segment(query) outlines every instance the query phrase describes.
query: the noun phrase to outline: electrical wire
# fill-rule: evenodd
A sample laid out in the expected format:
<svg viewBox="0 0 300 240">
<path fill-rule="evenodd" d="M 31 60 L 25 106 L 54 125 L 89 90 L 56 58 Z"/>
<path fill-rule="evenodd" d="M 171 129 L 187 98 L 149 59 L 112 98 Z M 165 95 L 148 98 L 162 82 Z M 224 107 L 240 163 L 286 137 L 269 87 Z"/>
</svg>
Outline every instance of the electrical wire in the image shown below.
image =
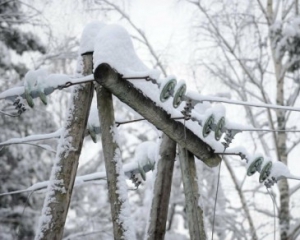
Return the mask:
<svg viewBox="0 0 300 240">
<path fill-rule="evenodd" d="M 238 105 L 254 107 L 272 109 L 279 109 L 289 111 L 295 111 L 300 112 L 300 108 L 286 106 L 267 104 L 258 104 L 241 101 L 236 101 L 218 97 L 201 96 L 201 94 L 198 99 L 193 99 L 195 103 L 209 102 L 217 102 L 234 105 Z M 184 100 L 189 99 L 189 98 L 187 95 Z"/>
<path fill-rule="evenodd" d="M 0 109 L 0 113 L 7 116 L 14 117 L 18 117 L 22 114 L 10 114 L 5 112 L 1 110 Z"/>
<path fill-rule="evenodd" d="M 221 157 L 221 161 L 219 165 L 218 173 L 217 182 L 217 186 L 215 198 L 214 207 L 213 217 L 212 228 L 212 237 L 211 239 L 213 240 L 214 238 L 214 231 L 215 221 L 215 217 L 216 209 L 217 201 L 219 186 L 220 178 L 221 164 L 223 160 Z M 223 152 L 225 152 L 226 148 L 225 147 Z"/>
<path fill-rule="evenodd" d="M 300 132 L 300 130 L 279 130 L 273 129 L 275 130 L 271 129 L 260 129 L 256 128 L 250 129 L 252 128 L 246 129 L 237 129 L 231 128 L 233 129 L 227 129 L 229 130 L 242 131 L 242 132 L 246 131 L 257 132 L 261 131 L 264 132 Z"/>
<path fill-rule="evenodd" d="M 266 186 L 267 191 L 271 198 L 273 205 L 274 220 L 274 240 L 276 240 L 276 214 L 275 207 L 276 205 L 274 197 L 271 193 L 267 187 Z"/>
</svg>

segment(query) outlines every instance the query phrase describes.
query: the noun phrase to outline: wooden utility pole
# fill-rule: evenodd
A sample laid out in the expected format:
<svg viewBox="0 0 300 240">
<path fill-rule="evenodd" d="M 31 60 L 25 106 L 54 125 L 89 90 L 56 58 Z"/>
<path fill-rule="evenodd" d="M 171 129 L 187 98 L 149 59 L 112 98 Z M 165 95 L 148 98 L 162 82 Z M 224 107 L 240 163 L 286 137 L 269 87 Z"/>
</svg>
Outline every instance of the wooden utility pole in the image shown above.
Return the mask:
<svg viewBox="0 0 300 240">
<path fill-rule="evenodd" d="M 179 157 L 182 175 L 186 205 L 186 215 L 187 213 L 189 231 L 191 240 L 206 240 L 206 235 L 204 225 L 203 214 L 203 210 L 199 204 L 200 197 L 197 180 L 197 174 L 194 157 L 190 152 L 180 146 L 179 147 Z"/>
<path fill-rule="evenodd" d="M 153 196 L 151 209 L 150 214 L 150 221 L 148 229 L 148 233 L 147 240 L 163 240 L 165 234 L 166 228 L 166 224 L 168 213 L 169 202 L 171 189 L 174 164 L 176 153 L 176 143 L 166 135 L 164 133 L 162 140 L 159 154 L 160 158 L 156 165 L 156 177 L 153 189 Z"/>
<path fill-rule="evenodd" d="M 127 188 L 122 167 L 121 152 L 116 139 L 117 137 L 114 132 L 115 123 L 113 103 L 112 94 L 105 88 L 98 84 L 96 84 L 98 111 L 99 117 L 101 124 L 101 131 L 102 147 L 104 155 L 105 165 L 110 203 L 111 207 L 111 213 L 113 224 L 113 231 L 115 240 L 123 239 L 128 240 L 135 239 L 134 231 L 130 228 L 129 224 L 130 219 L 128 219 L 130 212 L 127 197 Z M 109 78 L 111 76 L 105 76 Z"/>
<path fill-rule="evenodd" d="M 41 219 L 39 224 L 39 228 L 35 239 L 37 240 L 62 239 L 64 227 L 70 203 L 73 188 L 77 171 L 79 159 L 81 153 L 82 145 L 85 134 L 93 94 L 94 84 L 92 83 L 86 83 L 75 87 L 69 107 L 66 121 L 64 129 L 60 138 L 60 142 L 58 146 L 55 162 L 52 170 L 51 177 L 45 200 Z M 92 74 L 93 65 L 92 54 L 82 55 L 83 61 L 83 76 Z"/>
</svg>

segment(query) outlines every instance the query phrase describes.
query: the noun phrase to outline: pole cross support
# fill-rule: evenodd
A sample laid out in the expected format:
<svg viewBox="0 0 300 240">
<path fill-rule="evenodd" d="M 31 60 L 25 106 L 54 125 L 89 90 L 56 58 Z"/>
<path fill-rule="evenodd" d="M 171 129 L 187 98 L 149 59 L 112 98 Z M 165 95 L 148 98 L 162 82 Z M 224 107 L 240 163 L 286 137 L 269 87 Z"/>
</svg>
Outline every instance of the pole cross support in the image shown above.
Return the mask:
<svg viewBox="0 0 300 240">
<path fill-rule="evenodd" d="M 94 75 L 96 81 L 104 87 L 106 88 L 123 102 L 132 108 L 163 132 L 206 164 L 210 167 L 216 166 L 220 163 L 221 159 L 218 155 L 216 155 L 211 147 L 203 141 L 190 130 L 186 128 L 186 139 L 185 141 L 184 126 L 181 122 L 173 120 L 165 110 L 157 106 L 151 99 L 144 95 L 144 93 L 135 88 L 133 84 L 121 78 L 119 74 L 107 64 L 101 64 L 95 68 Z"/>
</svg>

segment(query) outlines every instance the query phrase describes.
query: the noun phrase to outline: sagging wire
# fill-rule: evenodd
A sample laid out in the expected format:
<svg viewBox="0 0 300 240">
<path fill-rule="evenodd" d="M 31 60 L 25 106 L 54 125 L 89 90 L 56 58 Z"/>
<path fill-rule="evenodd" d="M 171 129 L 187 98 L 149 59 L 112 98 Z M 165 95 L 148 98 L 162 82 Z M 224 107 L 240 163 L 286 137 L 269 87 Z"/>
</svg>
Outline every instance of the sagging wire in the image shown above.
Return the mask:
<svg viewBox="0 0 300 240">
<path fill-rule="evenodd" d="M 228 148 L 234 137 L 237 132 L 234 134 L 227 134 L 224 139 L 226 141 L 222 142 L 222 143 L 224 147 L 223 153 L 221 155 L 221 161 L 219 165 L 217 180 L 217 185 L 215 198 L 214 207 L 213 215 L 212 232 L 212 240 L 214 239 L 214 234 L 215 218 L 217 202 L 219 188 L 220 180 L 221 165 L 223 160 L 223 156 L 227 148 Z"/>
<path fill-rule="evenodd" d="M 276 213 L 275 209 L 276 203 L 274 197 L 269 190 L 270 189 L 266 186 L 267 191 L 269 195 L 271 198 L 273 205 L 274 222 L 274 240 L 276 240 Z"/>
<path fill-rule="evenodd" d="M 221 162 L 220 162 L 218 171 L 217 184 L 216 192 L 215 197 L 214 208 L 213 215 L 212 230 L 212 237 L 211 239 L 213 240 L 214 238 L 214 231 L 215 221 L 215 217 L 216 209 L 217 201 L 219 186 L 220 179 L 221 165 L 223 159 L 221 157 Z"/>
<path fill-rule="evenodd" d="M 217 180 L 217 185 L 215 197 L 214 208 L 213 216 L 212 231 L 212 240 L 214 239 L 214 234 L 215 218 L 216 208 L 218 195 L 220 179 L 221 166 L 223 159 L 222 154 L 221 157 L 221 161 L 219 165 Z M 223 154 L 225 153 L 227 147 L 228 147 L 230 143 L 227 143 L 227 141 L 223 143 L 224 147 Z"/>
<path fill-rule="evenodd" d="M 0 109 L 0 113 L 7 116 L 12 117 L 18 117 L 22 114 L 13 114 L 7 113 L 1 110 Z"/>
<path fill-rule="evenodd" d="M 118 128 L 120 125 L 131 123 L 142 121 L 146 120 L 148 119 L 142 118 L 138 119 L 136 119 L 125 121 L 116 121 L 115 123 Z M 183 117 L 171 117 L 171 119 L 176 120 L 180 120 L 185 118 Z"/>
</svg>

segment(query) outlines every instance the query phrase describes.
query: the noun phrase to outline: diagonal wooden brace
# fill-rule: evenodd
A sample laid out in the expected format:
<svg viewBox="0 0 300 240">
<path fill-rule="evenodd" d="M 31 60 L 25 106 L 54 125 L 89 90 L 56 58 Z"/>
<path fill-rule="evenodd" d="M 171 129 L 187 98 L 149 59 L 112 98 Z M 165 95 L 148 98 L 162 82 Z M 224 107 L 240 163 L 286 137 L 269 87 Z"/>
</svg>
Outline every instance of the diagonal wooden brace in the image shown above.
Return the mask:
<svg viewBox="0 0 300 240">
<path fill-rule="evenodd" d="M 121 78 L 119 74 L 107 64 L 101 64 L 95 69 L 94 74 L 95 80 L 100 84 L 106 88 L 117 97 L 136 111 L 163 132 L 202 161 L 207 165 L 211 167 L 217 166 L 221 160 L 219 156 L 214 153 L 211 147 L 204 142 L 191 131 L 186 128 L 186 141 L 185 139 L 184 128 L 183 124 L 170 118 L 170 114 L 160 107 L 156 106 L 156 103 L 146 96 L 139 90 L 134 87 L 132 83 Z"/>
</svg>

